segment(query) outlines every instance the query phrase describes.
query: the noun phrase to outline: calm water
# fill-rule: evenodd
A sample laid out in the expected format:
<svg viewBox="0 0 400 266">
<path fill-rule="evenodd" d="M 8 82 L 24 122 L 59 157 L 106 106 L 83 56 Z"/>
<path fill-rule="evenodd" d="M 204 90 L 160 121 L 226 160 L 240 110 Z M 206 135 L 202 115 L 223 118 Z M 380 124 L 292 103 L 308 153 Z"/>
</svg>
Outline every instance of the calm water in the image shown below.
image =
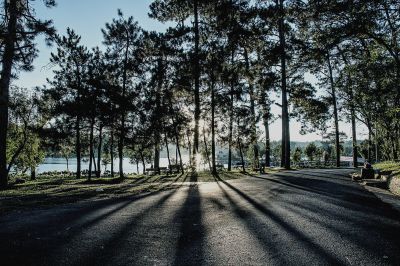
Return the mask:
<svg viewBox="0 0 400 266">
<path fill-rule="evenodd" d="M 39 165 L 37 169 L 37 173 L 40 173 L 52 171 L 67 171 L 67 163 L 66 159 L 62 158 L 46 158 L 43 164 Z M 130 158 L 124 158 L 123 163 L 124 173 L 137 173 L 138 169 L 141 174 L 143 170 L 142 164 L 137 165 L 130 163 Z M 72 157 L 69 161 L 69 171 L 76 172 L 77 159 Z M 168 158 L 160 158 L 160 167 L 168 167 Z M 81 169 L 86 171 L 89 167 L 89 162 L 85 162 L 81 161 Z M 106 170 L 111 170 L 111 165 L 109 164 L 106 166 L 102 164 L 101 167 L 103 173 Z M 119 167 L 119 161 L 117 158 L 114 162 L 114 171 L 118 171 Z M 183 156 L 182 159 L 184 164 L 187 164 L 189 161 L 188 156 Z M 152 167 L 149 163 L 146 168 Z M 171 158 L 172 164 L 175 158 Z"/>
</svg>

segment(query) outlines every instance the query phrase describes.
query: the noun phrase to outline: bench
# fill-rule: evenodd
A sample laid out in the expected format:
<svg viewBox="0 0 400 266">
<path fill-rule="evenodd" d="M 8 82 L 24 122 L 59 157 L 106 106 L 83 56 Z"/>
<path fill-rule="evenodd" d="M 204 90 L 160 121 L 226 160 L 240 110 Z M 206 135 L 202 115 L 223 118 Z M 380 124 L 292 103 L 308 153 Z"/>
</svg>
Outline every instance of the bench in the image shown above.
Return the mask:
<svg viewBox="0 0 400 266">
<path fill-rule="evenodd" d="M 216 164 L 215 166 L 217 170 L 223 170 L 224 169 L 224 165 L 222 164 Z"/>
<path fill-rule="evenodd" d="M 180 165 L 176 164 L 177 165 L 170 165 L 170 169 L 171 173 L 178 173 L 182 170 L 181 169 Z"/>
<path fill-rule="evenodd" d="M 236 164 L 232 167 L 235 169 L 239 169 L 243 168 L 243 164 L 239 163 Z"/>
</svg>

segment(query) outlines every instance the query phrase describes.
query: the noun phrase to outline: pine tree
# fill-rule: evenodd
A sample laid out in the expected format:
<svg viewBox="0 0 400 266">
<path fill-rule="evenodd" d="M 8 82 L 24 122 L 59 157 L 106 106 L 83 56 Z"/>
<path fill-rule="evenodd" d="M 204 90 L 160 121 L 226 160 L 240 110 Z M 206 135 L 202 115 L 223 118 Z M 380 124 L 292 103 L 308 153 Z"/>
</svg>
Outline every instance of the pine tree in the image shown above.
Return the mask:
<svg viewBox="0 0 400 266">
<path fill-rule="evenodd" d="M 28 71 L 32 69 L 32 61 L 37 55 L 36 45 L 34 41 L 36 36 L 43 33 L 51 37 L 54 33 L 51 20 L 43 21 L 30 14 L 34 14 L 31 4 L 32 1 L 10 0 L 8 1 L 3 1 L 4 14 L 2 24 L 5 27 L 2 27 L 1 37 L 4 41 L 1 45 L 0 50 L 2 67 L 0 81 L 0 124 L 2 125 L 0 128 L 0 187 L 6 187 L 8 181 L 6 152 L 7 146 L 8 111 L 9 97 L 9 92 L 13 69 Z M 44 0 L 45 7 L 53 7 L 55 4 L 55 0 Z M 47 38 L 48 43 L 51 40 Z"/>
</svg>

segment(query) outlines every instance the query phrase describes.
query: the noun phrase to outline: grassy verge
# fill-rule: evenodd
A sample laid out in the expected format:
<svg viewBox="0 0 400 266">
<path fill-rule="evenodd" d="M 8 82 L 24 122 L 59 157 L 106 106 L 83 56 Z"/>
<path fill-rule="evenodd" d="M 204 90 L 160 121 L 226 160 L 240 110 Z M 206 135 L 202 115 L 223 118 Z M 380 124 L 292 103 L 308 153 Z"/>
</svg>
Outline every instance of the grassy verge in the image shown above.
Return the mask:
<svg viewBox="0 0 400 266">
<path fill-rule="evenodd" d="M 392 171 L 392 174 L 388 181 L 388 187 L 391 192 L 395 194 L 400 196 L 400 162 L 382 162 L 380 163 L 374 164 L 374 168 L 379 169 L 382 171 Z"/>
<path fill-rule="evenodd" d="M 148 192 L 154 192 L 171 189 L 175 189 L 184 185 L 188 182 L 214 182 L 216 179 L 208 172 L 199 172 L 197 173 L 191 173 L 168 175 L 155 175 L 151 176 L 141 175 L 132 175 L 124 179 L 114 178 L 94 178 L 89 182 L 84 179 L 76 179 L 72 177 L 53 176 L 49 177 L 43 176 L 33 181 L 28 181 L 22 184 L 12 184 L 7 190 L 0 190 L 0 213 L 16 209 L 28 209 L 33 207 L 75 202 L 82 200 L 130 196 Z M 237 171 L 229 172 L 223 171 L 219 173 L 219 178 L 223 180 L 236 179 L 246 177 L 246 175 Z"/>
<path fill-rule="evenodd" d="M 379 169 L 382 171 L 392 171 L 393 176 L 400 178 L 400 163 L 398 162 L 382 162 L 373 165 L 374 168 Z"/>
</svg>

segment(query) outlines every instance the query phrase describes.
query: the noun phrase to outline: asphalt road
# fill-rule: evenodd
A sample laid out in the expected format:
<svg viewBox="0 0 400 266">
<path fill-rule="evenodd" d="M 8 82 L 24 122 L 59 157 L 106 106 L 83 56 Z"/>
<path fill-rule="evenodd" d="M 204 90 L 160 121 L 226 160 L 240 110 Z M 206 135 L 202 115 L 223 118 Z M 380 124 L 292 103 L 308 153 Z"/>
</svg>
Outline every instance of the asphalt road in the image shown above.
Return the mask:
<svg viewBox="0 0 400 266">
<path fill-rule="evenodd" d="M 136 198 L 77 203 L 8 214 L 0 218 L 0 265 L 203 265 L 400 265 L 400 214 L 346 177 L 350 170 L 302 170 L 218 183 L 194 184 Z"/>
</svg>

